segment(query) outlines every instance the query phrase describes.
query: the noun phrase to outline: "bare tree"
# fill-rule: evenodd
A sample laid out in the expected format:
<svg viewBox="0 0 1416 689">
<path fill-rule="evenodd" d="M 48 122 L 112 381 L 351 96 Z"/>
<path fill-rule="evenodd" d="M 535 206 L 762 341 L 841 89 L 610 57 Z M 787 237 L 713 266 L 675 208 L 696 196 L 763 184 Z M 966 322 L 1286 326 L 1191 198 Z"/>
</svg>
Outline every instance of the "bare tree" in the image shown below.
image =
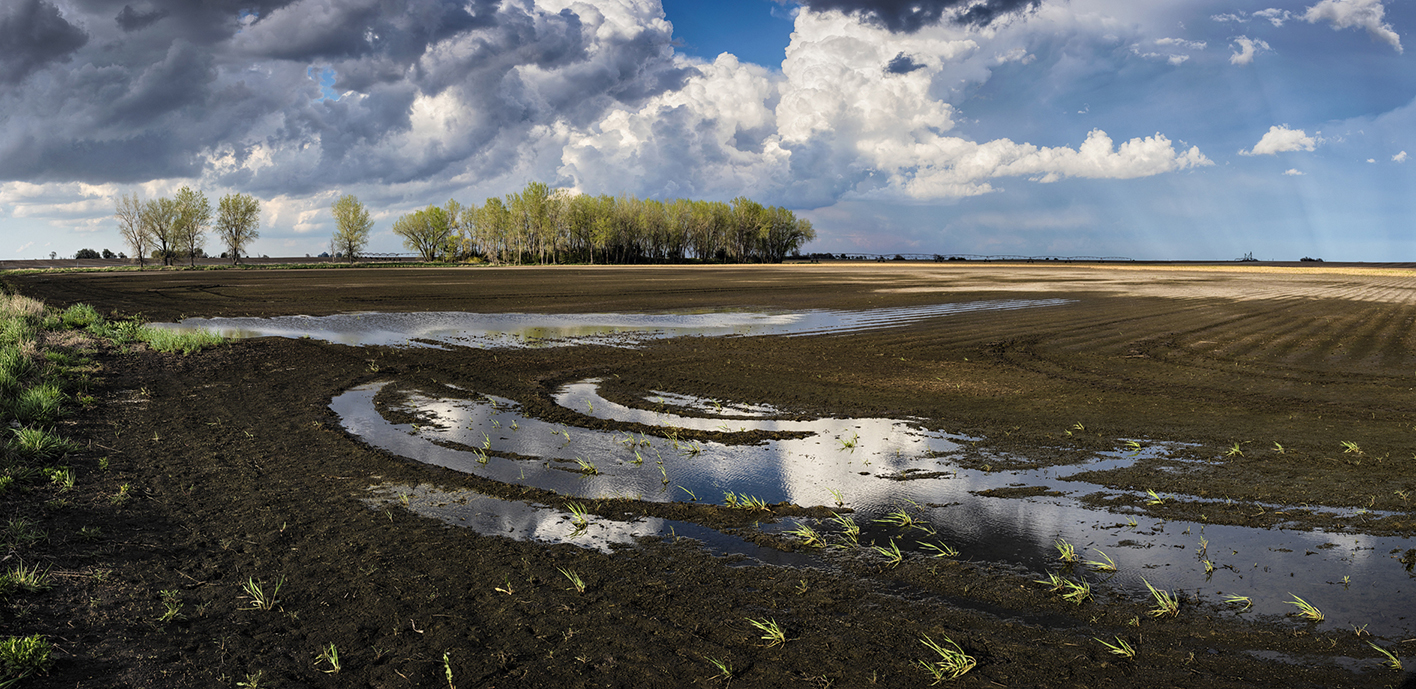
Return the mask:
<svg viewBox="0 0 1416 689">
<path fill-rule="evenodd" d="M 153 240 L 150 231 L 143 218 L 144 210 L 144 204 L 138 200 L 136 193 L 125 195 L 120 195 L 116 203 L 115 217 L 118 221 L 121 235 L 124 241 L 133 251 L 139 260 L 140 268 L 145 267 L 145 257 Z"/>
<path fill-rule="evenodd" d="M 332 205 L 332 211 L 337 224 L 333 237 L 334 244 L 348 256 L 351 265 L 357 254 L 367 245 L 373 224 L 366 207 L 353 194 L 346 194 L 335 201 Z"/>
<path fill-rule="evenodd" d="M 259 237 L 259 201 L 249 194 L 229 194 L 220 198 L 215 228 L 219 237 L 225 245 L 234 265 L 239 263 L 241 253 L 249 244 Z"/>
<path fill-rule="evenodd" d="M 189 265 L 194 266 L 197 255 L 205 243 L 205 236 L 211 222 L 212 210 L 209 202 L 203 193 L 184 186 L 176 193 L 177 217 L 173 227 L 176 243 L 185 249 L 189 257 Z"/>
</svg>

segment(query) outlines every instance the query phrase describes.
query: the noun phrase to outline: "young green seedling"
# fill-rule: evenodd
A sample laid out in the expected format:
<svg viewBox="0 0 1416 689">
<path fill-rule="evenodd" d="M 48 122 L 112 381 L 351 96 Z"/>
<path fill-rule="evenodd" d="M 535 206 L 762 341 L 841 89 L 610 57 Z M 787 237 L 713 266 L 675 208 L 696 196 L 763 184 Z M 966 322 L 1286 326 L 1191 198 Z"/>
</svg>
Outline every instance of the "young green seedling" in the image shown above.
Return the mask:
<svg viewBox="0 0 1416 689">
<path fill-rule="evenodd" d="M 1387 650 L 1376 645 L 1375 643 L 1368 641 L 1369 645 L 1383 655 L 1387 659 L 1381 664 L 1393 670 L 1400 671 L 1404 668 L 1399 657 Z"/>
<path fill-rule="evenodd" d="M 1136 649 L 1125 640 L 1118 636 L 1115 636 L 1117 644 L 1113 644 L 1096 637 L 1092 637 L 1100 643 L 1108 648 L 1111 653 L 1129 659 L 1134 658 L 1136 654 Z"/>
<path fill-rule="evenodd" d="M 1092 548 L 1104 561 L 1087 561 L 1084 563 L 1096 571 L 1107 572 L 1117 572 L 1117 567 L 1113 560 L 1103 552 L 1098 549 Z"/>
<path fill-rule="evenodd" d="M 929 636 L 921 637 L 921 643 L 936 653 L 939 658 L 932 661 L 920 660 L 916 661 L 918 665 L 931 674 L 935 678 L 933 684 L 938 684 L 946 680 L 953 680 L 963 675 L 976 666 L 976 660 L 962 651 L 961 647 L 947 636 L 943 640 L 948 647 L 933 641 Z"/>
<path fill-rule="evenodd" d="M 773 619 L 764 618 L 760 620 L 756 619 L 748 618 L 748 622 L 762 632 L 762 639 L 768 641 L 767 647 L 772 647 L 784 644 L 787 640 L 785 633 L 777 622 Z"/>
<path fill-rule="evenodd" d="M 583 594 L 586 589 L 586 584 L 580 576 L 572 570 L 565 568 L 557 568 L 571 582 L 573 590 Z"/>
<path fill-rule="evenodd" d="M 1290 592 L 1294 600 L 1288 602 L 1288 604 L 1296 606 L 1299 610 L 1294 615 L 1313 622 L 1321 622 L 1325 619 L 1323 613 L 1317 608 L 1303 599 L 1295 595 Z"/>
<path fill-rule="evenodd" d="M 887 558 L 887 563 L 892 569 L 902 563 L 904 555 L 894 540 L 890 539 L 888 547 L 884 546 L 872 546 L 877 552 Z"/>
<path fill-rule="evenodd" d="M 1156 607 L 1150 610 L 1149 614 L 1154 617 L 1171 616 L 1173 617 L 1178 615 L 1180 603 L 1178 596 L 1168 591 L 1157 589 L 1153 586 L 1143 577 L 1143 582 L 1148 588 L 1156 603 Z"/>
</svg>

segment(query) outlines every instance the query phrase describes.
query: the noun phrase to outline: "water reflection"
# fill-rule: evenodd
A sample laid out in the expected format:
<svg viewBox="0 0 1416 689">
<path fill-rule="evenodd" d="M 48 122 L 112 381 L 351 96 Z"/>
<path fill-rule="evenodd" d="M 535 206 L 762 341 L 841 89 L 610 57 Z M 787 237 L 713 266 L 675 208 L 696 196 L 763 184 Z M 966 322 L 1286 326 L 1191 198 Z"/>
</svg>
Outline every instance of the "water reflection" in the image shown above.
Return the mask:
<svg viewBox="0 0 1416 689">
<path fill-rule="evenodd" d="M 579 524 L 565 511 L 544 505 L 496 498 L 469 490 L 444 490 L 426 484 L 412 485 L 383 484 L 372 488 L 365 502 L 374 507 L 386 509 L 400 506 L 416 514 L 437 519 L 451 525 L 472 529 L 479 533 L 553 544 L 568 544 L 609 553 L 617 546 L 633 545 L 643 538 L 664 537 L 694 540 L 714 555 L 743 555 L 740 564 L 757 565 L 764 564 L 802 566 L 818 564 L 808 556 L 761 547 L 734 536 L 692 523 L 651 517 L 638 517 L 630 521 L 618 521 L 587 514 Z"/>
<path fill-rule="evenodd" d="M 924 543 L 957 548 L 963 558 L 1017 563 L 1039 572 L 1058 569 L 1054 543 L 1061 538 L 1073 544 L 1084 559 L 1100 560 L 1097 549 L 1115 561 L 1119 571 L 1104 577 L 1111 585 L 1143 594 L 1143 581 L 1216 602 L 1229 595 L 1251 596 L 1254 614 L 1281 615 L 1293 612 L 1291 592 L 1327 612 L 1327 627 L 1367 626 L 1376 635 L 1415 631 L 1413 581 L 1396 557 L 1410 547 L 1408 539 L 1360 534 L 1261 529 L 1159 520 L 1140 514 L 1118 514 L 1082 505 L 1080 495 L 1123 493 L 1074 479 L 1078 473 L 1127 465 L 1141 457 L 1167 454 L 1170 447 L 1157 445 L 1129 456 L 1111 452 L 1074 466 L 1031 470 L 986 471 L 962 468 L 949 460 L 968 439 L 898 419 L 844 419 L 706 418 L 661 411 L 653 394 L 644 408 L 627 407 L 601 397 L 594 379 L 567 385 L 554 394 L 557 403 L 590 417 L 648 425 L 659 430 L 641 434 L 570 427 L 525 416 L 515 401 L 451 389 L 433 392 L 392 388 L 389 409 L 416 415 L 418 424 L 394 424 L 383 417 L 373 400 L 384 383 L 358 387 L 336 398 L 331 405 L 349 431 L 374 446 L 420 461 L 503 481 L 586 498 L 631 497 L 652 501 L 723 502 L 726 491 L 764 501 L 847 507 L 862 530 L 861 543 L 895 543 L 922 556 Z M 684 441 L 675 429 L 718 430 L 725 441 L 753 431 L 786 431 L 800 436 L 745 444 Z M 1028 498 L 991 497 L 982 491 L 1025 487 L 1034 489 Z M 806 523 L 838 542 L 843 540 L 838 523 Z M 905 528 L 877 521 L 900 510 L 916 523 Z M 683 394 L 674 406 L 697 409 L 704 400 Z"/>
<path fill-rule="evenodd" d="M 646 340 L 686 336 L 727 336 L 835 334 L 903 325 L 924 319 L 977 311 L 1012 310 L 1053 306 L 1069 303 L 1066 299 L 1007 299 L 853 311 L 822 310 L 764 313 L 757 312 L 552 314 L 437 312 L 397 313 L 368 312 L 317 317 L 295 316 L 268 318 L 190 318 L 175 324 L 150 324 L 155 327 L 184 332 L 209 329 L 229 338 L 265 337 L 308 338 L 348 345 L 507 347 L 560 346 L 591 343 L 630 347 Z"/>
</svg>

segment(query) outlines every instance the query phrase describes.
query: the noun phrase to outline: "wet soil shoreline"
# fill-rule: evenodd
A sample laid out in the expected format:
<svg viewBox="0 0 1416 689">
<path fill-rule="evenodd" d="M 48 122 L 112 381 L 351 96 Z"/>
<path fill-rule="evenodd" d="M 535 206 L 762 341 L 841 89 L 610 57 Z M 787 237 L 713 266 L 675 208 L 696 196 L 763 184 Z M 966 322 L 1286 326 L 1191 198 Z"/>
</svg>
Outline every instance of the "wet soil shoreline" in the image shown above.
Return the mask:
<svg viewBox="0 0 1416 689">
<path fill-rule="evenodd" d="M 601 376 L 611 399 L 662 389 L 817 414 L 916 416 L 981 439 L 977 463 L 1004 452 L 1040 463 L 1065 463 L 1134 438 L 1195 443 L 1198 471 L 1160 473 L 1154 463 L 1096 478 L 1096 483 L 1233 500 L 1232 514 L 1209 504 L 1149 506 L 1158 516 L 1187 519 L 1192 508 L 1221 523 L 1267 526 L 1245 503 L 1371 508 L 1390 514 L 1343 527 L 1398 536 L 1416 530 L 1416 516 L 1399 494 L 1413 495 L 1414 275 L 1144 273 L 1057 267 L 978 270 L 755 266 L 717 269 L 521 269 L 30 275 L 9 278 L 21 291 L 60 306 L 74 302 L 150 317 L 312 314 L 378 309 L 579 312 L 700 308 L 861 308 L 1034 295 L 1074 300 L 1047 312 L 976 313 L 849 336 L 677 339 L 639 347 L 451 351 L 350 347 L 298 340 L 252 339 L 186 357 L 146 352 L 102 355 L 98 405 L 73 417 L 67 432 L 88 444 L 71 461 L 110 496 L 125 482 L 136 497 L 119 505 L 101 498 L 43 514 L 53 539 L 65 539 L 65 584 L 9 613 L 6 625 L 28 634 L 67 624 L 58 665 L 34 686 L 231 686 L 260 671 L 266 686 L 439 686 L 450 667 L 457 686 L 681 686 L 692 683 L 763 686 L 924 686 L 932 679 L 914 663 L 930 657 L 920 637 L 950 637 L 979 661 L 959 686 L 1387 686 L 1402 676 L 1377 666 L 1366 639 L 1279 618 L 1256 625 L 1191 600 L 1175 618 L 1152 619 L 1144 602 L 1097 591 L 1097 599 L 1074 606 L 1031 581 L 1035 576 L 980 562 L 913 557 L 894 569 L 871 557 L 832 557 L 823 569 L 736 567 L 683 541 L 647 544 L 611 554 L 476 535 L 397 509 L 371 510 L 359 499 L 377 482 L 426 483 L 552 503 L 556 497 L 416 464 L 371 449 L 341 431 L 328 401 L 351 387 L 383 378 L 426 386 L 456 381 L 519 400 L 536 414 L 588 426 L 548 400 L 562 382 Z M 592 504 L 602 517 L 661 516 L 724 528 L 747 525 L 741 514 L 708 506 L 625 501 Z M 242 583 L 284 579 L 276 610 L 248 610 Z M 747 618 L 780 621 L 790 641 L 769 647 Z M 164 590 L 178 590 L 186 619 L 157 624 Z M 1135 659 L 1119 659 L 1094 640 L 1119 636 L 1140 645 Z M 314 657 L 331 642 L 344 660 L 338 675 Z M 106 524 L 97 543 L 74 537 L 81 522 Z M 588 587 L 576 593 L 561 568 L 579 573 Z M 1174 298 L 1157 284 L 1176 281 Z M 733 666 L 727 679 L 713 660 Z"/>
</svg>

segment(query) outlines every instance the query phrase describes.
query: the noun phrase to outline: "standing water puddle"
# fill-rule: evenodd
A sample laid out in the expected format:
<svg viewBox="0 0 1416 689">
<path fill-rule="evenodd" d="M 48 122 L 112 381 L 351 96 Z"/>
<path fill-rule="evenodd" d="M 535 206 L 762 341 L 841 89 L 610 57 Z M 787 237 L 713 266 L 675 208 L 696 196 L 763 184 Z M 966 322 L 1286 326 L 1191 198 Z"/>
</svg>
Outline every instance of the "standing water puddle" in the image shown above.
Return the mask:
<svg viewBox="0 0 1416 689">
<path fill-rule="evenodd" d="M 307 337 L 339 344 L 362 345 L 505 347 L 562 346 L 590 343 L 631 346 L 645 340 L 689 336 L 838 334 L 907 324 L 924 319 L 978 311 L 997 311 L 1056 306 L 1071 302 L 1065 299 L 1007 299 L 940 304 L 859 311 L 817 310 L 772 313 L 734 312 L 645 314 L 623 313 L 579 314 L 484 314 L 460 312 L 360 313 L 316 317 L 296 316 L 270 318 L 190 318 L 175 324 L 150 324 L 179 332 L 207 330 L 232 338 L 275 336 L 291 338 Z"/>
<path fill-rule="evenodd" d="M 553 398 L 559 405 L 587 416 L 648 426 L 658 430 L 640 434 L 570 427 L 527 417 L 513 400 L 452 389 L 434 392 L 390 388 L 388 411 L 415 416 L 417 424 L 392 423 L 381 414 L 374 398 L 388 383 L 361 385 L 335 398 L 330 405 L 351 433 L 394 454 L 508 483 L 526 485 L 582 498 L 629 497 L 652 501 L 786 501 L 805 506 L 845 506 L 861 530 L 860 543 L 897 543 L 904 550 L 928 555 L 931 546 L 957 548 L 960 558 L 1016 563 L 1038 572 L 1056 570 L 1058 538 L 1073 544 L 1082 560 L 1101 560 L 1097 548 L 1114 561 L 1118 572 L 1103 575 L 1077 567 L 1073 574 L 1146 596 L 1144 582 L 1217 603 L 1234 594 L 1252 597 L 1254 614 L 1279 615 L 1295 612 L 1290 602 L 1295 594 L 1324 610 L 1330 629 L 1365 625 L 1374 635 L 1404 634 L 1416 629 L 1411 577 L 1392 553 L 1411 547 L 1407 538 L 1215 525 L 1116 514 L 1083 506 L 1076 498 L 1096 492 L 1119 495 L 1117 491 L 1067 478 L 1081 472 L 1123 466 L 1136 458 L 1109 454 L 1078 465 L 1031 470 L 983 471 L 961 468 L 949 460 L 971 439 L 925 428 L 911 421 L 883 419 L 776 420 L 770 407 L 733 407 L 686 395 L 655 392 L 642 409 L 621 405 L 600 396 L 595 379 L 561 387 Z M 711 431 L 744 443 L 690 442 L 678 438 L 680 429 Z M 1048 493 L 1023 499 L 980 496 L 976 492 L 1024 486 Z M 839 543 L 843 537 L 837 522 L 805 522 Z M 916 524 L 910 528 L 876 521 L 900 511 Z M 634 533 L 669 530 L 645 520 L 628 529 Z M 752 441 L 762 432 L 779 433 L 778 439 Z M 788 521 L 767 529 L 784 530 L 797 526 Z M 676 415 L 676 409 L 718 417 Z M 1151 447 L 1147 453 L 1165 453 L 1166 447 Z"/>
</svg>

